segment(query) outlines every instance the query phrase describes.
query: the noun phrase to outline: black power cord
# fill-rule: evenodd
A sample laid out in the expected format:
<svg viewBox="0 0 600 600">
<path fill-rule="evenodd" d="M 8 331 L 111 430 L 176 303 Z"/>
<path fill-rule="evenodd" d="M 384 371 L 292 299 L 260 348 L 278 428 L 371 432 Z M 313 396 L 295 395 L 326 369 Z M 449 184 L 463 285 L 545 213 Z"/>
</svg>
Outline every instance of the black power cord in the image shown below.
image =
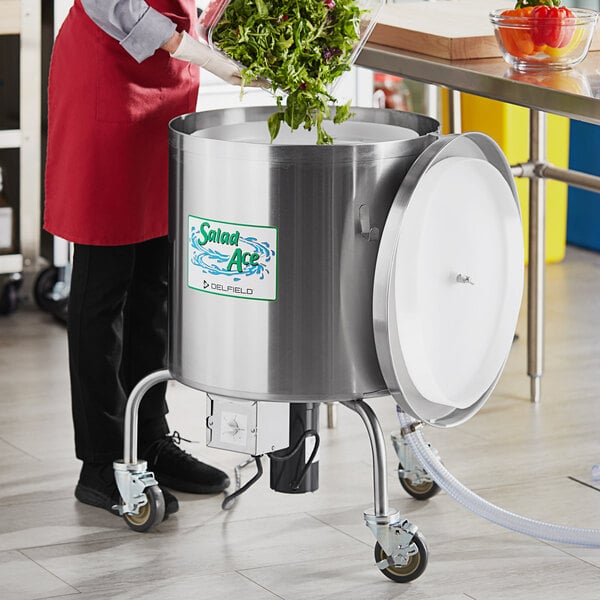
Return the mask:
<svg viewBox="0 0 600 600">
<path fill-rule="evenodd" d="M 315 445 L 308 460 L 299 475 L 297 474 L 296 479 L 290 483 L 291 490 L 298 490 L 309 468 L 313 462 L 319 449 L 320 439 L 318 432 L 312 429 L 308 429 L 299 438 L 291 451 L 284 455 L 275 455 L 272 453 L 267 454 L 271 460 L 280 461 L 288 460 L 298 453 L 303 443 L 308 437 L 313 436 L 315 439 Z"/>
<path fill-rule="evenodd" d="M 320 438 L 317 431 L 311 429 L 304 432 L 290 451 L 284 455 L 276 456 L 272 453 L 267 454 L 271 460 L 280 461 L 288 460 L 297 454 L 306 439 L 312 435 L 315 439 L 315 445 L 308 460 L 301 471 L 294 480 L 290 484 L 292 490 L 298 490 L 309 468 L 314 461 L 318 451 L 320 443 Z M 223 510 L 227 510 L 231 509 L 235 501 L 239 496 L 253 485 L 263 475 L 262 455 L 254 456 L 257 472 L 248 482 L 225 497 L 221 505 Z"/>
<path fill-rule="evenodd" d="M 226 496 L 222 503 L 222 510 L 228 510 L 232 508 L 233 504 L 238 496 L 240 495 L 255 483 L 262 476 L 263 472 L 262 462 L 261 459 L 262 455 L 257 456 L 252 456 L 254 457 L 257 469 L 257 472 L 248 482 L 238 489 L 230 494 Z"/>
</svg>

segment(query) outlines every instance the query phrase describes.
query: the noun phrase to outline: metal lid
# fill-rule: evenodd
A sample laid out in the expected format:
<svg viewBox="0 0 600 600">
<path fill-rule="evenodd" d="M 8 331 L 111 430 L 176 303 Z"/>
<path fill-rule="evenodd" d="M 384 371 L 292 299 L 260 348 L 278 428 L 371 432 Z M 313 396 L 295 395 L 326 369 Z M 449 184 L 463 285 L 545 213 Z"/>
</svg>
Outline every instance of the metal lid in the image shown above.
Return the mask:
<svg viewBox="0 0 600 600">
<path fill-rule="evenodd" d="M 501 373 L 512 343 L 522 298 L 524 262 L 523 237 L 518 198 L 510 168 L 500 149 L 492 139 L 482 134 L 471 133 L 458 136 L 447 136 L 433 143 L 413 164 L 397 194 L 384 227 L 375 271 L 373 315 L 376 347 L 381 369 L 390 392 L 402 409 L 422 421 L 441 427 L 457 425 L 475 414 L 490 395 Z"/>
</svg>

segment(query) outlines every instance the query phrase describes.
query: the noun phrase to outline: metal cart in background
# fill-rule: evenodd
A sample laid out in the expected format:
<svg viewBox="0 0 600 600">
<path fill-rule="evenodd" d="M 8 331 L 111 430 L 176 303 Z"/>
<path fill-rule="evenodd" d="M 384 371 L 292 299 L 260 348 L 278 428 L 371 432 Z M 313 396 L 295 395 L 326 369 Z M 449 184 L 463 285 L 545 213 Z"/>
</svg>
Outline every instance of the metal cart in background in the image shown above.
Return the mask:
<svg viewBox="0 0 600 600">
<path fill-rule="evenodd" d="M 52 264 L 40 271 L 35 281 L 33 290 L 35 302 L 40 309 L 51 314 L 58 322 L 66 323 L 70 290 L 71 268 L 71 245 L 68 241 L 55 236 L 52 240 Z"/>
<path fill-rule="evenodd" d="M 40 0 L 22 0 L 18 2 L 0 2 L 0 35 L 12 51 L 0 54 L 0 77 L 19 81 L 18 90 L 5 89 L 6 95 L 0 103 L 0 152 L 18 150 L 18 166 L 6 173 L 6 177 L 10 184 L 18 182 L 14 189 L 18 189 L 17 200 L 12 199 L 14 212 L 19 224 L 17 246 L 14 253 L 0 255 L 0 312 L 7 314 L 17 309 L 17 291 L 21 285 L 23 271 L 37 268 L 40 240 L 41 157 L 41 67 L 40 63 L 41 49 L 41 14 L 42 6 Z M 16 46 L 11 43 L 11 36 L 18 36 Z M 12 52 L 13 48 L 18 57 Z"/>
<path fill-rule="evenodd" d="M 49 313 L 59 322 L 65 323 L 67 316 L 67 308 L 70 286 L 72 246 L 68 241 L 45 233 L 42 245 L 44 256 L 46 260 L 46 266 L 39 269 L 33 285 L 33 297 L 37 306 L 42 310 Z M 51 52 L 54 40 L 72 4 L 71 0 L 54 0 L 43 7 L 44 11 L 42 15 L 46 36 L 44 43 L 43 62 L 47 68 L 49 65 Z M 47 115 L 44 111 L 44 121 Z"/>
</svg>

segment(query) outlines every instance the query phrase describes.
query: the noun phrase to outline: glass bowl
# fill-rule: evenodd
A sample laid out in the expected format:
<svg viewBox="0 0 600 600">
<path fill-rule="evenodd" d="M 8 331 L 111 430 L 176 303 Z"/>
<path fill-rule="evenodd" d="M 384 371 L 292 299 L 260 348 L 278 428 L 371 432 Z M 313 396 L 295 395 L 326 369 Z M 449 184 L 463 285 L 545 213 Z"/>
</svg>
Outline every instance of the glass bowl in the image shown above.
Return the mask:
<svg viewBox="0 0 600 600">
<path fill-rule="evenodd" d="M 585 58 L 590 46 L 598 17 L 598 12 L 588 9 L 572 8 L 573 17 L 558 19 L 550 17 L 514 16 L 501 14 L 507 9 L 499 9 L 491 12 L 489 18 L 494 27 L 495 35 L 505 61 L 514 68 L 520 70 L 567 69 L 579 63 Z M 557 20 L 562 30 L 556 37 L 559 41 L 552 46 L 544 44 L 537 45 L 533 42 L 536 37 L 534 30 L 548 31 L 557 26 Z"/>
</svg>

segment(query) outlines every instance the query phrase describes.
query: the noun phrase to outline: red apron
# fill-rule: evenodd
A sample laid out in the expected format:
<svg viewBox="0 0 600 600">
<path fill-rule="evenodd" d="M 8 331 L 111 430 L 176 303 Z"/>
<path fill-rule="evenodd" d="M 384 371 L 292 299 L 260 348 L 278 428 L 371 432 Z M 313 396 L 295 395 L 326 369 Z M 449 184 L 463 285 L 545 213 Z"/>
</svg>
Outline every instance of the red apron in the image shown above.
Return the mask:
<svg viewBox="0 0 600 600">
<path fill-rule="evenodd" d="M 51 60 L 48 100 L 49 116 L 44 227 L 51 233 L 76 243 L 94 245 L 118 245 L 136 243 L 168 234 L 168 121 L 176 116 L 195 111 L 198 86 L 199 68 L 171 57 L 161 49 L 139 65 L 115 40 L 100 29 L 85 13 L 80 0 L 76 0 L 57 37 Z M 193 33 L 196 16 L 195 0 L 148 0 L 148 4 L 174 21 L 179 29 Z"/>
</svg>

